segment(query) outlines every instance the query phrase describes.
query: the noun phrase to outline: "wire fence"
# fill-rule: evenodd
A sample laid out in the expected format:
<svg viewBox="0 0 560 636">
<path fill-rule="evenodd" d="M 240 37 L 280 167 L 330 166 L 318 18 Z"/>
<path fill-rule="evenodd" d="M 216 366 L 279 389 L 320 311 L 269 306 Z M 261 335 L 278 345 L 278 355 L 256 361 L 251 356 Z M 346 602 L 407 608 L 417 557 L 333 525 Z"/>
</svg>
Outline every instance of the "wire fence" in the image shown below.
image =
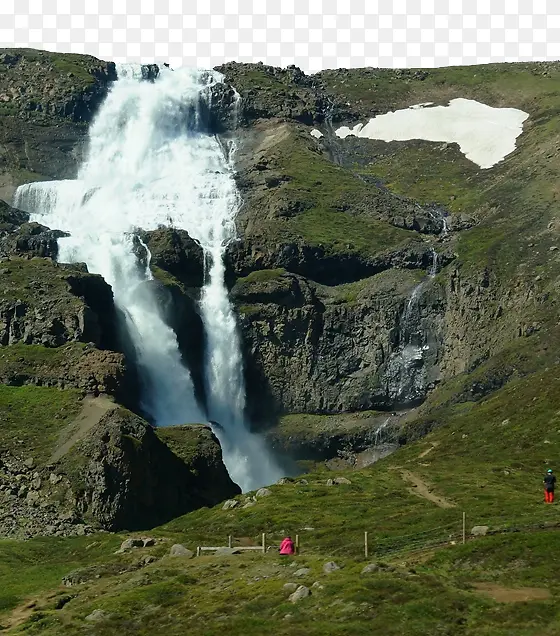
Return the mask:
<svg viewBox="0 0 560 636">
<path fill-rule="evenodd" d="M 322 541 L 317 537 L 306 535 L 293 535 L 298 553 L 328 553 L 332 556 L 354 556 L 355 558 L 376 559 L 392 558 L 402 554 L 411 554 L 449 545 L 459 545 L 477 538 L 477 534 L 471 533 L 474 526 L 484 526 L 480 533 L 490 535 L 526 531 L 546 531 L 560 528 L 560 519 L 536 515 L 532 512 L 519 514 L 513 519 L 505 514 L 474 520 L 466 513 L 458 513 L 456 521 L 417 532 L 397 535 L 384 536 L 376 531 L 368 530 L 347 532 L 337 546 L 319 545 Z M 277 533 L 260 536 L 263 553 L 267 551 L 265 543 L 268 547 L 268 551 L 276 551 L 276 543 L 279 543 Z M 228 537 L 227 545 L 231 547 L 237 543 L 232 537 Z"/>
</svg>

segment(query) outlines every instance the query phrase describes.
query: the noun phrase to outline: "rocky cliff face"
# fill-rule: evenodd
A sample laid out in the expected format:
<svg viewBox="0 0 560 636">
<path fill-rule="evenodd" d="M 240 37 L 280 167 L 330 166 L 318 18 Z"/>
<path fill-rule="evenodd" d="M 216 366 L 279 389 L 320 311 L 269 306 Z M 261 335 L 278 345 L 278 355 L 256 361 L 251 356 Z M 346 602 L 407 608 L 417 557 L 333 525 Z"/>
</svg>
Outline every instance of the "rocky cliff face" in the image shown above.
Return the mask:
<svg viewBox="0 0 560 636">
<path fill-rule="evenodd" d="M 230 249 L 231 267 L 239 278 L 232 289 L 246 343 L 248 376 L 259 390 L 253 404 L 262 412 L 258 394 L 270 395 L 280 412 L 332 412 L 368 408 L 394 409 L 421 403 L 441 382 L 448 385 L 440 394 L 453 393 L 452 382 L 465 382 L 484 365 L 485 381 L 472 380 L 477 399 L 517 374 L 529 372 L 549 358 L 543 332 L 555 341 L 558 332 L 550 310 L 556 304 L 558 267 L 555 195 L 545 182 L 552 175 L 546 159 L 557 154 L 558 138 L 546 132 L 551 124 L 545 93 L 558 87 L 560 70 L 557 64 L 478 67 L 475 84 L 467 88 L 452 70 L 415 71 L 331 71 L 303 80 L 261 66 L 224 67 L 227 77 L 242 88 L 248 128 L 240 133 L 239 184 L 245 199 L 239 218 L 240 241 Z M 528 111 L 532 119 L 520 141 L 520 150 L 490 171 L 477 170 L 453 145 L 422 142 L 389 143 L 336 138 L 330 123 L 343 122 L 352 125 L 376 114 L 426 100 L 444 102 L 453 97 L 470 97 L 497 106 L 514 106 Z M 324 95 L 332 110 L 307 119 L 297 110 L 283 110 L 279 102 L 286 82 L 297 91 Z M 300 122 L 319 127 L 323 136 L 314 141 Z M 437 277 L 427 278 L 434 252 L 438 256 Z M 508 81 L 516 81 L 520 91 L 514 96 L 504 91 Z M 533 356 L 527 352 L 531 340 L 537 347 Z M 439 402 L 437 390 L 426 407 Z M 384 280 L 392 280 L 392 288 L 382 290 Z M 443 233 L 443 218 L 450 233 Z M 539 187 L 539 197 L 529 194 Z M 427 283 L 416 287 L 423 276 Z"/>
<path fill-rule="evenodd" d="M 189 440 L 192 448 L 190 457 L 182 457 L 161 441 L 152 427 L 131 413 L 117 409 L 107 414 L 84 440 L 60 462 L 71 474 L 76 465 L 80 466 L 80 477 L 76 476 L 73 488 L 77 509 L 84 518 L 92 519 L 107 529 L 138 529 L 157 525 L 203 506 L 213 506 L 223 499 L 237 494 L 241 491 L 230 479 L 223 465 L 218 442 L 211 434 L 207 434 L 203 444 L 199 430 L 184 427 L 174 432 L 174 438 Z M 203 459 L 208 453 L 208 446 L 213 462 L 207 462 Z"/>
<path fill-rule="evenodd" d="M 89 398 L 82 402 L 81 414 L 63 430 L 46 461 L 30 450 L 23 456 L 21 448 L 9 448 L 4 443 L 0 456 L 0 536 L 26 538 L 41 534 L 62 536 L 89 533 L 101 528 L 109 530 L 131 530 L 152 527 L 202 506 L 211 506 L 240 492 L 239 488 L 231 481 L 222 462 L 220 446 L 210 431 L 204 427 L 178 427 L 172 431 L 165 431 L 159 436 L 145 421 L 105 398 Z M 37 453 L 43 456 L 47 440 L 43 440 L 43 447 Z"/>
<path fill-rule="evenodd" d="M 255 273 L 238 281 L 232 291 L 232 296 L 240 311 L 240 326 L 245 337 L 248 383 L 258 419 L 284 412 L 332 413 L 373 409 L 389 409 L 421 400 L 430 386 L 437 378 L 435 365 L 440 357 L 439 326 L 436 322 L 442 308 L 442 293 L 434 284 L 417 299 L 412 310 L 407 306 L 411 295 L 419 281 L 413 273 L 400 275 L 392 271 L 332 289 L 279 269 Z M 431 348 L 418 353 L 418 382 L 410 384 L 411 368 L 401 354 L 410 339 L 418 337 L 418 349 Z M 265 393 L 272 399 L 257 399 Z"/>
<path fill-rule="evenodd" d="M 15 188 L 22 183 L 36 180 L 70 178 L 74 176 L 85 145 L 88 124 L 107 91 L 110 82 L 116 78 L 115 63 L 106 63 L 89 56 L 70 55 L 22 49 L 2 49 L 0 53 L 0 198 L 10 200 Z"/>
</svg>

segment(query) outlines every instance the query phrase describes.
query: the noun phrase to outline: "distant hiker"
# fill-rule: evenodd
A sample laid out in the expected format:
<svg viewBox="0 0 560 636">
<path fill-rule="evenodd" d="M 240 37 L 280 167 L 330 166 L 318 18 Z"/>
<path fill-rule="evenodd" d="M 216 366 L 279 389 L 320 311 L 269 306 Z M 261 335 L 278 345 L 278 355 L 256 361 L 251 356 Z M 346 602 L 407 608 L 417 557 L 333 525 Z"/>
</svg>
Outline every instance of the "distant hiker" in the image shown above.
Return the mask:
<svg viewBox="0 0 560 636">
<path fill-rule="evenodd" d="M 291 555 L 295 554 L 295 549 L 294 544 L 290 536 L 288 536 L 282 540 L 279 551 L 281 555 Z"/>
<path fill-rule="evenodd" d="M 554 491 L 556 479 L 555 475 L 553 473 L 552 469 L 548 469 L 543 481 L 544 487 L 545 503 L 554 503 Z"/>
</svg>

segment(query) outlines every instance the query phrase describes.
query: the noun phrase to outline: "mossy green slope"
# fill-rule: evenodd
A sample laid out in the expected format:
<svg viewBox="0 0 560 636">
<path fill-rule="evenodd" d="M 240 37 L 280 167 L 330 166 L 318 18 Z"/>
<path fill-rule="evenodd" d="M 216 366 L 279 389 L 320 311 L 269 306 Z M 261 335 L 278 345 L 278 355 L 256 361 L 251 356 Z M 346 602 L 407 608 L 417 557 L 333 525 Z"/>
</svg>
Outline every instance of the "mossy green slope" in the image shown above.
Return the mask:
<svg viewBox="0 0 560 636">
<path fill-rule="evenodd" d="M 283 175 L 280 180 L 270 183 L 267 190 L 258 195 L 258 203 L 253 204 L 260 212 L 251 219 L 250 232 L 251 241 L 263 240 L 272 244 L 279 241 L 300 243 L 312 247 L 320 247 L 329 255 L 356 255 L 367 259 L 391 249 L 396 249 L 419 237 L 415 234 L 395 227 L 386 222 L 386 217 L 398 212 L 401 202 L 367 184 L 359 175 L 330 161 L 327 155 L 317 151 L 305 131 L 283 124 L 276 135 L 278 140 L 267 153 L 267 165 L 273 174 Z"/>
<path fill-rule="evenodd" d="M 99 564 L 101 577 L 72 589 L 63 609 L 54 609 L 68 593 L 54 583 L 63 573 L 61 543 L 52 544 L 56 558 L 38 567 L 28 556 L 49 548 L 49 540 L 0 544 L 7 563 L 18 554 L 22 564 L 17 582 L 12 571 L 4 571 L 4 623 L 23 597 L 38 597 L 37 607 L 12 633 L 78 634 L 87 623 L 83 620 L 96 608 L 107 614 L 96 626 L 99 634 L 178 634 L 188 625 L 192 634 L 218 634 L 227 620 L 229 634 L 256 634 L 271 630 L 279 634 L 362 634 L 377 630 L 394 635 L 433 633 L 496 636 L 529 636 L 556 633 L 560 627 L 553 597 L 521 603 L 502 605 L 476 591 L 475 583 L 491 583 L 513 590 L 527 585 L 552 594 L 560 582 L 555 557 L 560 548 L 555 507 L 542 504 L 542 477 L 557 448 L 560 376 L 557 367 L 510 384 L 490 397 L 475 403 L 443 407 L 432 413 L 432 432 L 370 468 L 344 474 L 353 483 L 327 486 L 325 480 L 336 475 L 327 471 L 306 475 L 306 482 L 271 486 L 272 494 L 248 508 L 198 510 L 152 532 L 163 543 L 119 557 L 123 573 L 116 574 L 111 547 L 92 536 L 91 560 L 82 543 L 71 544 L 74 555 L 66 570 Z M 300 534 L 301 553 L 295 566 L 274 556 L 207 557 L 183 561 L 166 557 L 133 573 L 131 565 L 147 553 L 163 558 L 172 543 L 181 542 L 188 546 L 225 544 L 228 534 L 258 542 L 262 531 L 269 532 L 268 541 L 276 545 L 285 534 Z M 402 475 L 408 470 L 454 507 L 444 508 L 414 493 L 415 488 Z M 473 525 L 487 525 L 495 535 L 468 541 L 465 546 L 448 544 L 461 541 L 462 511 L 467 512 L 467 534 Z M 296 604 L 289 603 L 282 585 L 291 581 L 309 586 L 313 595 Z M 369 531 L 371 560 L 387 564 L 372 574 L 363 574 L 363 531 Z M 344 568 L 326 576 L 322 564 L 333 559 Z M 311 568 L 301 579 L 292 576 L 297 567 Z M 311 587 L 316 580 L 324 587 Z"/>
</svg>

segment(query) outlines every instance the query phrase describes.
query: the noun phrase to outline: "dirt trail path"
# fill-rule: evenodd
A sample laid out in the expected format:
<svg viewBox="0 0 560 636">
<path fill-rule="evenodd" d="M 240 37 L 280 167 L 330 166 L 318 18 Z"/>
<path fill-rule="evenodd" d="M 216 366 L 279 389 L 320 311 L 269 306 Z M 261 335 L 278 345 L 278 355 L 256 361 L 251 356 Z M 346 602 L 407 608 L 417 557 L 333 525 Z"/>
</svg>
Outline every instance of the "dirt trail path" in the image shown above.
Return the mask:
<svg viewBox="0 0 560 636">
<path fill-rule="evenodd" d="M 84 397 L 82 410 L 75 420 L 71 423 L 70 428 L 75 431 L 68 440 L 58 447 L 51 457 L 49 463 L 53 464 L 59 460 L 98 423 L 105 414 L 117 408 L 117 405 L 107 397 L 100 396 L 98 397 Z"/>
<path fill-rule="evenodd" d="M 473 586 L 478 592 L 493 599 L 498 602 L 505 603 L 533 601 L 534 600 L 545 600 L 551 598 L 551 594 L 549 590 L 544 588 L 533 588 L 529 587 L 517 588 L 508 588 L 497 584 L 480 582 L 482 583 L 474 583 Z"/>
<path fill-rule="evenodd" d="M 428 500 L 442 508 L 450 508 L 455 507 L 455 504 L 440 496 L 433 493 L 427 483 L 418 475 L 406 469 L 401 469 L 401 477 L 407 482 L 411 483 L 412 487 L 407 490 L 413 494 Z"/>
<path fill-rule="evenodd" d="M 29 601 L 15 608 L 6 618 L 0 619 L 0 632 L 5 633 L 10 633 L 11 630 L 23 624 L 31 615 L 36 605 L 36 601 Z"/>
<path fill-rule="evenodd" d="M 418 455 L 417 459 L 421 459 L 425 457 L 430 453 L 436 448 L 439 446 L 439 442 L 433 442 L 431 446 L 427 449 L 422 452 Z"/>
</svg>

